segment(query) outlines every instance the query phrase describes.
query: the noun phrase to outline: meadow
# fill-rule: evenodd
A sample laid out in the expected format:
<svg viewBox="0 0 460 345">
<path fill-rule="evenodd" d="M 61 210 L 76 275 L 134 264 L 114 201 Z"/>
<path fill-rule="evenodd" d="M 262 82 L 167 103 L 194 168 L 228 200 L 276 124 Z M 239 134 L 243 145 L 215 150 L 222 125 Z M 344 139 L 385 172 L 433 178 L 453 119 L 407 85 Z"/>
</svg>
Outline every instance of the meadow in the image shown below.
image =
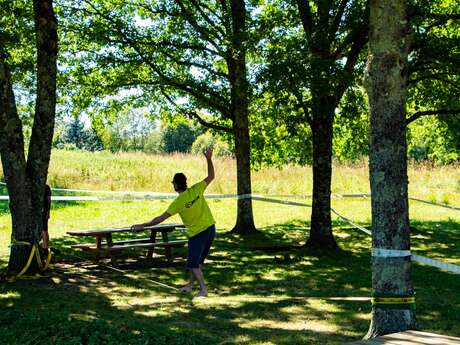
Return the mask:
<svg viewBox="0 0 460 345">
<path fill-rule="evenodd" d="M 254 201 L 254 215 L 259 234 L 247 239 L 229 233 L 235 221 L 236 201 L 231 199 L 209 201 L 217 222 L 218 235 L 205 272 L 212 293 L 206 300 L 180 294 L 155 282 L 177 287 L 185 282 L 183 250 L 176 251 L 178 258 L 172 267 L 166 267 L 160 255 L 152 261 L 139 259 L 139 252 L 127 254 L 117 267 L 125 274 L 92 263 L 89 256 L 68 247 L 77 240 L 66 236 L 66 231 L 128 225 L 150 219 L 167 208 L 168 200 L 53 202 L 50 230 L 53 246 L 62 250 L 53 268 L 44 279 L 11 283 L 0 280 L 0 331 L 3 344 L 308 344 L 337 344 L 360 339 L 369 327 L 371 305 L 370 237 L 333 216 L 334 234 L 340 247 L 339 251 L 332 253 L 300 247 L 308 239 L 310 208 Z M 183 171 L 193 183 L 205 177 L 205 158 L 189 155 L 155 156 L 139 153 L 93 153 L 73 151 L 53 151 L 48 182 L 52 187 L 104 191 L 138 191 L 171 192 L 171 179 L 174 172 Z M 457 275 L 415 263 L 413 269 L 419 328 L 424 331 L 460 336 L 460 281 Z M 460 265 L 460 211 L 410 201 L 412 250 L 418 254 Z M 460 206 L 460 170 L 458 166 L 439 166 L 411 163 L 408 170 L 410 196 L 432 202 Z M 282 169 L 264 168 L 252 172 L 253 193 L 307 195 L 311 193 L 311 167 L 288 166 Z M 352 164 L 335 163 L 332 190 L 339 194 L 369 192 L 368 169 L 366 161 Z M 332 203 L 335 210 L 365 227 L 370 226 L 370 200 L 365 198 L 335 198 Z M 208 193 L 236 193 L 235 161 L 215 158 L 216 180 L 209 186 Z M 0 267 L 6 267 L 11 228 L 7 203 L 0 200 Z M 311 199 L 305 197 L 296 201 L 310 203 Z M 0 195 L 6 195 L 6 189 L 0 185 Z M 75 194 L 61 191 L 53 195 Z"/>
</svg>

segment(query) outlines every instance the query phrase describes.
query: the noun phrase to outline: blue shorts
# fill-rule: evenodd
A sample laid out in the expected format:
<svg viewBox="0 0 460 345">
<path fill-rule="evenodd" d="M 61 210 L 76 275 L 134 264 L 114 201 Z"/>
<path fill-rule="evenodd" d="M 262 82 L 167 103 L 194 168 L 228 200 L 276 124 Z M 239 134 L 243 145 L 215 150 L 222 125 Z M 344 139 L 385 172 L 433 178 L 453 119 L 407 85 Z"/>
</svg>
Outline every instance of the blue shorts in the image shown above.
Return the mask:
<svg viewBox="0 0 460 345">
<path fill-rule="evenodd" d="M 188 254 L 186 267 L 190 269 L 195 268 L 199 268 L 199 264 L 203 264 L 208 254 L 214 238 L 215 236 L 215 225 L 212 225 L 205 230 L 192 237 L 188 239 Z"/>
</svg>

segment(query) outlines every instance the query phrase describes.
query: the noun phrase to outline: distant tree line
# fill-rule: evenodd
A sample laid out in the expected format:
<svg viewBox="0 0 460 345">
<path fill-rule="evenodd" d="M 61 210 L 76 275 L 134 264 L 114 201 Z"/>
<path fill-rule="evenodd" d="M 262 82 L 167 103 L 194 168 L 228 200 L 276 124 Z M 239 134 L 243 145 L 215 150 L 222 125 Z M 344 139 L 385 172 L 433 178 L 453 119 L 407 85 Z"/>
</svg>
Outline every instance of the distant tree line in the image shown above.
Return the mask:
<svg viewBox="0 0 460 345">
<path fill-rule="evenodd" d="M 193 122 L 188 120 L 157 122 L 145 118 L 136 123 L 133 119 L 120 117 L 111 123 L 99 128 L 90 123 L 86 127 L 81 117 L 77 116 L 57 124 L 53 140 L 53 148 L 72 150 L 77 149 L 91 151 L 107 150 L 112 152 L 129 151 L 140 151 L 153 154 L 171 153 L 175 152 L 199 154 L 205 147 L 214 146 L 217 156 L 234 156 L 231 143 L 220 135 L 207 130 Z M 407 133 L 408 149 L 408 160 L 427 161 L 438 164 L 449 164 L 460 160 L 460 124 L 449 117 L 438 116 L 422 118 L 410 126 Z M 333 158 L 339 161 L 356 161 L 368 157 L 368 113 L 364 103 L 352 104 L 354 96 L 346 96 L 346 104 L 334 125 Z M 256 127 L 252 132 L 253 137 L 252 146 L 253 162 L 256 166 L 267 165 L 280 166 L 289 163 L 298 163 L 298 159 L 291 155 L 300 154 L 307 164 L 312 162 L 311 150 L 305 152 L 300 148 L 308 146 L 304 141 L 298 143 L 299 151 L 293 149 L 296 145 L 295 140 L 283 140 L 281 136 L 275 139 L 280 155 L 276 156 L 270 151 L 270 158 L 259 146 L 268 146 L 264 139 L 265 134 L 262 127 Z M 311 134 L 307 131 L 305 141 L 311 140 Z"/>
<path fill-rule="evenodd" d="M 119 117 L 109 125 L 96 127 L 91 123 L 86 125 L 80 116 L 71 118 L 56 125 L 52 146 L 56 149 L 98 151 L 104 150 L 116 152 L 141 151 L 147 153 L 157 154 L 172 153 L 187 153 L 200 154 L 208 147 L 214 147 L 216 156 L 233 156 L 233 151 L 230 144 L 222 138 L 189 121 L 180 118 L 175 121 L 164 121 L 157 127 L 154 121 L 144 118 L 136 122 L 132 117 L 128 118 Z"/>
</svg>

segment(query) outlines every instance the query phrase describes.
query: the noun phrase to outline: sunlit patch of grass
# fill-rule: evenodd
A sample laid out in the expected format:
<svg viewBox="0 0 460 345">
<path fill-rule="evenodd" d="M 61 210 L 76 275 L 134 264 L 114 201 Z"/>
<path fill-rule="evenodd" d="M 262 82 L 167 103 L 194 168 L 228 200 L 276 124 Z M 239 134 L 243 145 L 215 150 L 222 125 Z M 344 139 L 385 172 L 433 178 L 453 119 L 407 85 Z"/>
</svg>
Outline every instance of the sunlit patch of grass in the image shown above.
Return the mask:
<svg viewBox="0 0 460 345">
<path fill-rule="evenodd" d="M 21 297 L 19 293 L 15 291 L 6 291 L 5 293 L 1 294 L 0 295 L 0 299 L 17 299 Z"/>
</svg>

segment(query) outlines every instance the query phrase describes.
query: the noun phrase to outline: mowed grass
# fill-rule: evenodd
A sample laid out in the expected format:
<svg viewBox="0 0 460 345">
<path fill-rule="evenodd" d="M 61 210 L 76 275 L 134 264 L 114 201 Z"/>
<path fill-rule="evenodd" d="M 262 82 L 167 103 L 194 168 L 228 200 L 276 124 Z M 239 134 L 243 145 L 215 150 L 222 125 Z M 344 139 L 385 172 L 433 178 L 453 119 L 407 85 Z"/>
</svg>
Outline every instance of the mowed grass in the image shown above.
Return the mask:
<svg viewBox="0 0 460 345">
<path fill-rule="evenodd" d="M 173 266 L 168 268 L 162 255 L 147 262 L 142 251 L 127 252 L 116 263 L 123 273 L 107 268 L 113 264 L 108 260 L 103 260 L 101 265 L 94 265 L 87 254 L 69 249 L 70 244 L 83 241 L 65 235 L 65 231 L 127 225 L 149 219 L 166 209 L 170 201 L 53 202 L 50 230 L 53 245 L 62 251 L 58 261 L 44 279 L 11 283 L 0 281 L 0 328 L 2 344 L 337 344 L 360 339 L 366 332 L 369 325 L 371 308 L 369 299 L 371 288 L 370 237 L 334 217 L 334 233 L 341 250 L 334 253 L 298 248 L 308 239 L 310 208 L 254 201 L 255 223 L 262 233 L 252 238 L 242 238 L 228 233 L 235 221 L 236 201 L 227 199 L 209 201 L 217 222 L 218 234 L 205 271 L 211 294 L 206 300 L 184 295 L 157 283 L 178 287 L 186 281 L 184 263 L 185 249 L 175 251 L 177 258 Z M 183 156 L 150 156 L 142 154 L 112 154 L 53 151 L 49 182 L 52 186 L 82 189 L 152 191 L 171 192 L 171 175 L 178 171 L 186 173 L 192 182 L 204 178 L 206 166 L 203 157 Z M 414 263 L 413 270 L 419 328 L 424 331 L 460 336 L 460 279 L 457 275 Z M 412 248 L 416 253 L 460 265 L 460 211 L 410 201 Z M 460 177 L 457 167 L 435 167 L 411 165 L 409 172 L 411 195 L 426 200 L 460 206 L 458 193 Z M 253 172 L 254 192 L 264 194 L 311 194 L 311 172 L 309 168 L 287 167 L 281 170 L 265 169 Z M 369 192 L 366 164 L 335 165 L 333 189 L 335 193 Z M 370 200 L 334 198 L 332 204 L 336 211 L 367 227 L 370 223 Z M 209 188 L 209 193 L 234 193 L 236 188 L 234 161 L 216 159 L 217 178 Z M 0 201 L 0 266 L 6 266 L 11 227 L 7 204 Z M 297 200 L 309 204 L 311 199 Z M 178 232 L 175 237 L 184 236 Z"/>
</svg>

